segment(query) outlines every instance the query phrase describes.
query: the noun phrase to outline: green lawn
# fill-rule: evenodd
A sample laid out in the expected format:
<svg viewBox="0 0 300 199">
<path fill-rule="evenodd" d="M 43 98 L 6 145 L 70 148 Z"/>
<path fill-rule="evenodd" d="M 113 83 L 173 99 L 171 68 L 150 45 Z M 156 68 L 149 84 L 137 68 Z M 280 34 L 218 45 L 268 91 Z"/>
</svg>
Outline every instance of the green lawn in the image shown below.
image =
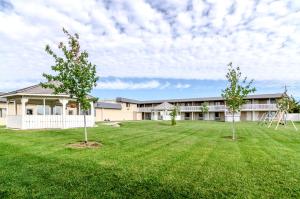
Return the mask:
<svg viewBox="0 0 300 199">
<path fill-rule="evenodd" d="M 103 143 L 103 147 L 99 149 L 67 149 L 66 144 L 82 140 L 82 129 L 54 130 L 14 131 L 0 128 L 0 198 L 103 198 L 234 198 L 300 198 L 300 131 L 296 132 L 290 127 L 285 129 L 281 127 L 278 131 L 259 126 L 255 123 L 241 123 L 237 125 L 239 140 L 234 142 L 227 137 L 231 135 L 229 123 L 188 121 L 179 123 L 176 127 L 169 126 L 169 122 L 126 122 L 119 128 L 100 125 L 99 127 L 89 129 L 89 139 Z M 300 130 L 300 123 L 296 124 Z"/>
</svg>

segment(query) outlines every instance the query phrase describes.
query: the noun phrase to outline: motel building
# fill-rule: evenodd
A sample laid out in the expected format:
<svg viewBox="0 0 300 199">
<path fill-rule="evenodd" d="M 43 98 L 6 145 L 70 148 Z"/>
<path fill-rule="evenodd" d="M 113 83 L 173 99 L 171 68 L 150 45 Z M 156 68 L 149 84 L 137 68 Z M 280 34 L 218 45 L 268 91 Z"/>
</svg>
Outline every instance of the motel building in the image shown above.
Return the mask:
<svg viewBox="0 0 300 199">
<path fill-rule="evenodd" d="M 68 128 L 83 127 L 84 123 L 83 113 L 76 101 L 67 94 L 53 94 L 53 90 L 42 88 L 39 84 L 29 87 L 6 93 L 0 93 L 0 125 L 5 125 L 9 128 L 18 129 Z M 225 101 L 220 97 L 195 98 L 181 99 L 152 100 L 142 101 L 118 97 L 114 100 L 101 100 L 97 102 L 91 102 L 90 109 L 87 113 L 87 127 L 95 126 L 95 122 L 108 121 L 153 120 L 171 120 L 170 113 L 175 106 L 179 108 L 179 113 L 175 120 L 202 120 L 225 121 L 232 121 L 232 115 L 227 110 Z M 264 113 L 274 114 L 277 110 L 276 101 L 282 97 L 283 93 L 272 94 L 250 95 L 245 99 L 248 102 L 242 106 L 240 113 L 235 115 L 235 121 L 258 121 Z M 201 107 L 204 103 L 208 103 L 209 113 L 201 113 Z"/>
</svg>

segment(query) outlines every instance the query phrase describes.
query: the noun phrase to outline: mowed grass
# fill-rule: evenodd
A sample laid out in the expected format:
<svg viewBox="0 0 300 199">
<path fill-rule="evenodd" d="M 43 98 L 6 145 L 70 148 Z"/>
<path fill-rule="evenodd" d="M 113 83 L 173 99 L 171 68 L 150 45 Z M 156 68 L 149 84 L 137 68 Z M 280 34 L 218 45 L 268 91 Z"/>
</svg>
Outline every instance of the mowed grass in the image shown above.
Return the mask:
<svg viewBox="0 0 300 199">
<path fill-rule="evenodd" d="M 99 149 L 67 149 L 66 144 L 82 140 L 82 129 L 17 131 L 0 128 L 0 198 L 300 198 L 300 131 L 296 132 L 291 126 L 276 131 L 253 123 L 237 123 L 238 141 L 233 141 L 227 137 L 231 135 L 230 123 L 214 122 L 186 121 L 179 122 L 177 126 L 170 126 L 169 122 L 142 121 L 144 122 L 124 122 L 120 128 L 116 128 L 102 125 L 98 127 L 88 129 L 90 140 L 101 142 L 103 146 Z"/>
</svg>

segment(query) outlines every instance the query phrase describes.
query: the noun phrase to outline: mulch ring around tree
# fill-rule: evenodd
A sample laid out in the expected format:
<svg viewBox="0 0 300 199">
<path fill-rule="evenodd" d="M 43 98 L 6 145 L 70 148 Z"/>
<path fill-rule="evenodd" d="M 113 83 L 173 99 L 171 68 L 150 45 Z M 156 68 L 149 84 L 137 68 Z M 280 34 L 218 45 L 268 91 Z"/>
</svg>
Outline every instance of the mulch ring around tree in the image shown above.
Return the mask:
<svg viewBox="0 0 300 199">
<path fill-rule="evenodd" d="M 98 148 L 102 147 L 102 144 L 94 141 L 91 141 L 86 143 L 84 142 L 80 142 L 67 144 L 67 147 L 72 148 L 80 149 L 89 148 Z"/>
<path fill-rule="evenodd" d="M 232 138 L 232 136 L 223 136 L 220 138 L 227 139 L 234 141 Z M 244 137 L 238 136 L 234 139 L 237 140 L 244 140 Z"/>
</svg>

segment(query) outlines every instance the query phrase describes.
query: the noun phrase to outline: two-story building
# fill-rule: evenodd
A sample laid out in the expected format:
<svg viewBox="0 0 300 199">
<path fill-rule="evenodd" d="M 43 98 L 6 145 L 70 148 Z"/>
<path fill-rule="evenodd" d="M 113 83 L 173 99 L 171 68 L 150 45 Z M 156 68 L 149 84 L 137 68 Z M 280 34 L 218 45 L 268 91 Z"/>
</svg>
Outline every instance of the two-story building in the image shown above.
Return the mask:
<svg viewBox="0 0 300 199">
<path fill-rule="evenodd" d="M 194 98 L 178 99 L 156 100 L 139 101 L 123 98 L 117 98 L 115 102 L 124 103 L 132 103 L 136 104 L 137 108 L 137 113 L 142 113 L 141 120 L 170 120 L 170 113 L 172 109 L 176 106 L 179 110 L 179 116 L 175 119 L 180 120 L 207 120 L 228 121 L 232 121 L 232 114 L 227 110 L 226 103 L 222 97 L 206 97 L 204 98 Z M 277 108 L 276 101 L 282 97 L 283 93 L 272 94 L 250 95 L 245 99 L 246 103 L 241 107 L 241 111 L 235 115 L 235 121 L 255 121 L 259 120 L 264 113 L 269 113 L 269 115 L 275 114 Z M 204 103 L 208 104 L 208 112 L 203 114 L 201 107 Z"/>
<path fill-rule="evenodd" d="M 11 128 L 30 129 L 35 128 L 62 128 L 83 127 L 83 115 L 79 104 L 67 94 L 53 94 L 53 90 L 42 88 L 39 84 L 29 87 L 6 93 L 0 93 L 0 125 L 5 125 Z M 118 97 L 114 100 L 103 100 L 91 104 L 91 108 L 88 113 L 88 126 L 93 126 L 94 122 L 105 121 L 143 120 L 171 120 L 170 113 L 177 106 L 179 113 L 176 120 L 205 120 L 228 121 L 232 121 L 232 116 L 226 107 L 226 103 L 223 98 L 219 97 L 192 98 L 180 99 L 152 100 L 142 101 Z M 283 93 L 272 94 L 250 95 L 245 99 L 246 103 L 241 107 L 241 111 L 235 115 L 235 121 L 257 121 L 264 113 L 274 114 L 277 110 L 276 101 L 282 97 Z M 208 104 L 208 113 L 203 113 L 201 107 L 204 103 Z"/>
</svg>

